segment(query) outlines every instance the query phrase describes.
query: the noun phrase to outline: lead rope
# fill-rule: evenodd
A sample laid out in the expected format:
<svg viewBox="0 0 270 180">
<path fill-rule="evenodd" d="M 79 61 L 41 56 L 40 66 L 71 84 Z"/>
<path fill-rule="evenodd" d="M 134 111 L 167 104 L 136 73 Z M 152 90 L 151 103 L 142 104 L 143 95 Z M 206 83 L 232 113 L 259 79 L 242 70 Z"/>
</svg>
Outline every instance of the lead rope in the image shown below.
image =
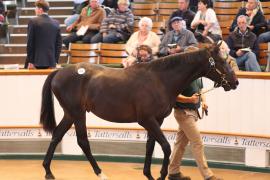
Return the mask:
<svg viewBox="0 0 270 180">
<path fill-rule="evenodd" d="M 196 110 L 198 115 L 199 120 L 200 119 L 203 119 L 205 113 L 206 116 L 208 116 L 208 110 L 207 109 L 203 109 L 202 107 L 202 113 L 201 114 L 203 115 L 200 115 L 200 113 L 198 109 Z M 217 86 L 216 82 L 213 87 L 208 89 L 204 91 L 199 93 L 199 97 L 200 96 L 209 92 L 213 90 L 217 87 Z"/>
</svg>

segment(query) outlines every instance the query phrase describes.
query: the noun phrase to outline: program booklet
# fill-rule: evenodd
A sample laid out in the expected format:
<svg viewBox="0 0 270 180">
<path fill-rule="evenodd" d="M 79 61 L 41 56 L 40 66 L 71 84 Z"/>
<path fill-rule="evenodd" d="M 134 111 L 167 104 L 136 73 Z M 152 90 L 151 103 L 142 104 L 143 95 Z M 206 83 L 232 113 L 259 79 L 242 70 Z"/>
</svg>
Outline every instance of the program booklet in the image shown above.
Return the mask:
<svg viewBox="0 0 270 180">
<path fill-rule="evenodd" d="M 168 46 L 170 49 L 177 48 L 177 44 L 168 44 Z"/>
<path fill-rule="evenodd" d="M 246 48 L 242 48 L 239 50 L 247 52 L 251 52 L 251 51 L 250 47 Z"/>
<path fill-rule="evenodd" d="M 81 36 L 85 35 L 85 34 L 87 31 L 89 26 L 87 25 L 83 26 L 79 27 L 81 28 L 75 33 L 79 36 Z"/>
</svg>

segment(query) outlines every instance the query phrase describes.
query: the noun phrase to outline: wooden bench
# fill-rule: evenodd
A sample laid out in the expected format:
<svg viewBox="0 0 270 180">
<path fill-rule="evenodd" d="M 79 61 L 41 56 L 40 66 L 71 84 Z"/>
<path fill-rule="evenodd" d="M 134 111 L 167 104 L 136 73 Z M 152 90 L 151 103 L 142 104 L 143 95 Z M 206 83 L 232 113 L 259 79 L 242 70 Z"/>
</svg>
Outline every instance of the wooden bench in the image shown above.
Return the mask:
<svg viewBox="0 0 270 180">
<path fill-rule="evenodd" d="M 268 53 L 270 53 L 268 50 L 268 43 L 260 43 L 259 46 L 259 60 L 258 60 L 260 67 L 261 65 L 262 70 L 266 70 L 265 69 L 267 65 Z"/>
<path fill-rule="evenodd" d="M 108 66 L 117 67 L 122 67 L 122 63 L 123 59 L 127 58 L 128 54 L 125 50 L 125 44 L 118 44 L 102 43 L 88 44 L 74 43 L 70 43 L 69 50 L 65 50 L 61 51 L 67 54 L 68 54 L 68 59 L 67 64 L 74 64 L 82 62 L 87 62 L 95 64 L 100 64 Z"/>
<path fill-rule="evenodd" d="M 115 44 L 105 43 L 101 43 L 100 46 L 99 52 L 98 52 L 100 57 L 99 62 L 101 64 L 106 65 L 110 65 L 108 66 L 114 65 L 117 67 L 122 67 L 122 62 L 124 59 L 128 57 L 128 55 L 126 51 L 125 50 L 125 44 Z"/>
<path fill-rule="evenodd" d="M 135 20 L 139 20 L 142 17 L 148 17 L 152 19 L 154 21 L 156 21 L 157 17 L 157 12 L 158 4 L 156 3 L 132 3 L 131 5 L 131 9 L 135 17 Z"/>
<path fill-rule="evenodd" d="M 82 62 L 97 63 L 98 63 L 99 58 L 99 54 L 95 51 L 99 50 L 99 45 L 98 43 L 94 44 L 84 44 L 74 43 L 70 43 L 69 50 L 65 51 L 64 52 L 68 54 L 68 59 L 67 64 L 74 64 Z"/>
</svg>

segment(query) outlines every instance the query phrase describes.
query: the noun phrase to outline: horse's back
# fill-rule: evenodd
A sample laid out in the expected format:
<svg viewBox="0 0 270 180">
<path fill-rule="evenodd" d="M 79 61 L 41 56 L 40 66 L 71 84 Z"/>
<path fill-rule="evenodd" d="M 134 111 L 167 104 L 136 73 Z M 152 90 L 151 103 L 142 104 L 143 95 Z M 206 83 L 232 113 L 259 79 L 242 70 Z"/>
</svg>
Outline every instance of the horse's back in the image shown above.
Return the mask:
<svg viewBox="0 0 270 180">
<path fill-rule="evenodd" d="M 66 67 L 58 72 L 53 81 L 53 91 L 63 108 L 70 107 L 67 109 L 78 109 L 79 106 L 83 112 L 90 111 L 103 119 L 115 122 L 135 122 L 140 118 L 149 114 L 156 114 L 160 112 L 157 108 L 168 109 L 164 106 L 168 103 L 165 94 L 163 85 L 159 83 L 154 74 L 146 70 L 142 67 L 137 68 L 123 69 L 109 68 L 97 65 L 92 65 L 88 63 L 81 63 L 74 66 Z"/>
</svg>

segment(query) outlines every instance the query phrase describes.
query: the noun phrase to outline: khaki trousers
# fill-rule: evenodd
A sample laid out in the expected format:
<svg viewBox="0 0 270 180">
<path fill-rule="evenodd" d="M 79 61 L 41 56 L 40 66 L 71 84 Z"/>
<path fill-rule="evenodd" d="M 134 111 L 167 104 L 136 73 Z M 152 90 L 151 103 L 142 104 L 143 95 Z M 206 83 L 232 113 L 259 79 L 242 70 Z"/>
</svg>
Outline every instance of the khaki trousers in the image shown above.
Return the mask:
<svg viewBox="0 0 270 180">
<path fill-rule="evenodd" d="M 198 119 L 198 115 L 196 111 L 195 110 L 185 109 L 175 109 L 174 112 L 175 119 L 176 119 L 179 125 L 173 151 L 171 157 L 169 168 L 169 174 L 174 174 L 179 173 L 179 170 L 181 163 L 182 158 L 185 151 L 185 147 L 187 146 L 188 142 L 190 142 L 191 148 L 191 150 L 201 174 L 205 179 L 210 177 L 213 176 L 213 172 L 208 168 L 208 165 L 206 159 L 204 155 L 204 149 L 202 140 L 200 134 L 200 132 L 197 126 L 196 122 Z"/>
</svg>

